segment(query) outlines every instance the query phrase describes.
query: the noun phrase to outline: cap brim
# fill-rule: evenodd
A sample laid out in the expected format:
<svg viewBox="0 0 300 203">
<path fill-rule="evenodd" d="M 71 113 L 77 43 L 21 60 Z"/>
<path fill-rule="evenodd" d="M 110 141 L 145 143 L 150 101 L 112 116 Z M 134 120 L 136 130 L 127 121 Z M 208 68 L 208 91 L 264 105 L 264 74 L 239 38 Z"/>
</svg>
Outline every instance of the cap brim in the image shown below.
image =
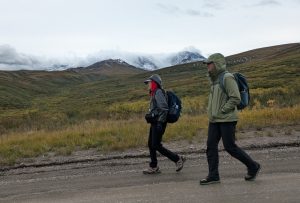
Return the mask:
<svg viewBox="0 0 300 203">
<path fill-rule="evenodd" d="M 146 84 L 152 81 L 150 80 L 152 79 L 148 79 L 144 81 L 144 84 Z"/>
<path fill-rule="evenodd" d="M 203 59 L 202 63 L 205 64 L 213 63 L 213 61 L 207 60 L 208 59 L 204 60 Z"/>
</svg>

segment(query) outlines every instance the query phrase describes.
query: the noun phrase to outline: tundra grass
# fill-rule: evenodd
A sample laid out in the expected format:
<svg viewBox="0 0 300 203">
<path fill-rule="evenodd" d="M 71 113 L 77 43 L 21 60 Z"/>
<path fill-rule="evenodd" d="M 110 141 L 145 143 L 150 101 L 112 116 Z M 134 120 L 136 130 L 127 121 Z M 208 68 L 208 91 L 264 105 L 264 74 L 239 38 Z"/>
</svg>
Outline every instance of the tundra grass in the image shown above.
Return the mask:
<svg viewBox="0 0 300 203">
<path fill-rule="evenodd" d="M 104 152 L 118 150 L 123 150 L 147 145 L 149 127 L 141 117 L 133 117 L 125 120 L 90 120 L 76 125 L 72 125 L 67 128 L 62 130 L 52 131 L 39 130 L 20 133 L 8 134 L 2 135 L 0 141 L 0 165 L 8 165 L 16 163 L 21 158 L 35 157 L 46 154 L 49 152 L 53 152 L 57 154 L 68 155 L 78 149 L 86 149 L 95 148 L 99 150 L 99 153 Z M 280 125 L 294 125 L 299 124 L 300 118 L 300 105 L 292 107 L 280 108 L 270 108 L 245 110 L 240 113 L 240 120 L 238 124 L 238 129 L 244 129 L 270 127 Z M 206 114 L 190 115 L 187 114 L 182 116 L 178 122 L 174 124 L 169 124 L 163 140 L 167 142 L 177 140 L 205 140 L 208 122 Z"/>
<path fill-rule="evenodd" d="M 206 66 L 199 62 L 194 62 L 165 68 L 151 72 L 141 73 L 129 76 L 101 76 L 101 74 L 79 73 L 67 71 L 56 72 L 34 71 L 0 72 L 0 134 L 22 129 L 52 129 L 63 128 L 74 123 L 81 123 L 87 120 L 96 119 L 106 119 L 114 117 L 125 118 L 128 114 L 132 115 L 146 110 L 148 101 L 147 87 L 142 82 L 154 73 L 160 74 L 163 80 L 163 84 L 166 90 L 173 90 L 181 98 L 199 98 L 200 102 L 207 104 L 205 99 L 209 93 L 209 83 Z M 250 61 L 245 63 L 232 64 L 227 67 L 230 72 L 240 72 L 247 77 L 250 88 L 251 97 L 250 108 L 254 106 L 268 107 L 270 104 L 281 107 L 293 106 L 300 103 L 300 52 L 299 45 L 292 44 L 277 53 L 279 48 L 264 49 L 266 55 L 270 54 L 270 57 L 256 58 L 262 57 L 261 50 L 254 50 L 251 55 L 247 56 Z M 188 110 L 189 99 L 185 100 L 184 112 L 193 115 L 198 111 L 205 112 L 206 107 L 200 104 L 195 104 Z M 228 57 L 229 62 L 233 57 Z M 272 103 L 267 101 L 276 100 Z"/>
</svg>

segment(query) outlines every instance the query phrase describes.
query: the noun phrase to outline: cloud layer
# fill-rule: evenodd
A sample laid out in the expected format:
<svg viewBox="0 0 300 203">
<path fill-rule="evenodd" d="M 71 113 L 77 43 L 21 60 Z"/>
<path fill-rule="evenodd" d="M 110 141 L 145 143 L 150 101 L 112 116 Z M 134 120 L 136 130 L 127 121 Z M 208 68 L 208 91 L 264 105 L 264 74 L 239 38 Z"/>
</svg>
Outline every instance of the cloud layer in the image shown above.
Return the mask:
<svg viewBox="0 0 300 203">
<path fill-rule="evenodd" d="M 40 61 L 35 57 L 23 54 L 17 52 L 16 49 L 8 45 L 1 45 L 0 48 L 0 67 L 6 67 L 9 69 L 15 66 L 18 67 L 24 67 L 28 66 L 33 67 L 38 66 L 40 65 Z"/>
<path fill-rule="evenodd" d="M 109 59 L 121 59 L 134 66 L 149 69 L 166 67 L 172 65 L 171 59 L 178 53 L 147 54 L 139 53 L 134 53 L 122 51 L 112 50 L 104 50 L 93 53 L 85 57 L 79 57 L 72 55 L 64 57 L 58 58 L 48 58 L 39 56 L 35 56 L 22 53 L 18 52 L 15 48 L 9 45 L 0 45 L 0 70 L 22 70 L 20 69 L 29 70 L 63 70 L 68 68 L 85 67 L 97 62 Z M 197 49 L 191 46 L 181 50 L 201 54 L 200 50 Z"/>
</svg>

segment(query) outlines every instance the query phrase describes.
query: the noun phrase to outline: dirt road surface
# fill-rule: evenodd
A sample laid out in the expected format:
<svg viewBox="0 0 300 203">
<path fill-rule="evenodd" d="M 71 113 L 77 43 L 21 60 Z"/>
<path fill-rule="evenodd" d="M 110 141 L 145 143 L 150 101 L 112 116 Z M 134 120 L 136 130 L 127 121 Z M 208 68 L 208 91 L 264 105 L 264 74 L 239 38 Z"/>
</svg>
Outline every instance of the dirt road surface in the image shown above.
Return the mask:
<svg viewBox="0 0 300 203">
<path fill-rule="evenodd" d="M 186 153 L 187 161 L 182 171 L 178 173 L 175 172 L 175 164 L 163 157 L 159 157 L 159 163 L 162 173 L 158 175 L 143 175 L 142 170 L 147 166 L 148 158 L 143 157 L 139 158 L 135 157 L 129 158 L 87 162 L 39 167 L 28 167 L 9 170 L 1 173 L 0 180 L 0 202 L 117 202 L 296 202 L 300 202 L 300 147 L 279 147 L 273 148 L 246 151 L 262 165 L 262 170 L 255 182 L 246 182 L 243 178 L 247 169 L 240 163 L 231 157 L 225 152 L 220 152 L 220 166 L 221 184 L 199 186 L 199 180 L 207 175 L 207 168 L 206 157 L 204 153 Z"/>
</svg>

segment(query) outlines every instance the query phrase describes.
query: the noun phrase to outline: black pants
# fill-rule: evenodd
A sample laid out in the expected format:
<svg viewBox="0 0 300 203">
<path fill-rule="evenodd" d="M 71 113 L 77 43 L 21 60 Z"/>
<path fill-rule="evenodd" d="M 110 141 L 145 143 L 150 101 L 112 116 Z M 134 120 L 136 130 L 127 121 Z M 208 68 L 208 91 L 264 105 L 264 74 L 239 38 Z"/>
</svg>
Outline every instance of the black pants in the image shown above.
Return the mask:
<svg viewBox="0 0 300 203">
<path fill-rule="evenodd" d="M 219 173 L 218 168 L 219 162 L 218 147 L 218 143 L 222 137 L 223 144 L 226 151 L 232 156 L 240 161 L 247 166 L 248 170 L 252 171 L 257 168 L 257 163 L 251 159 L 252 158 L 235 144 L 235 131 L 237 122 L 224 122 L 222 123 L 209 123 L 208 133 L 207 146 L 207 151 L 206 151 L 209 168 L 209 177 L 215 178 L 219 178 Z"/>
<path fill-rule="evenodd" d="M 163 146 L 161 142 L 162 141 L 162 137 L 165 131 L 167 123 L 164 123 L 162 127 L 163 127 L 162 131 L 160 132 L 157 131 L 156 124 L 151 124 L 148 141 L 148 145 L 150 153 L 151 160 L 150 165 L 150 167 L 157 167 L 157 156 L 156 151 L 158 151 L 163 155 L 167 157 L 174 162 L 176 162 L 179 160 L 179 156 L 164 147 Z"/>
</svg>

